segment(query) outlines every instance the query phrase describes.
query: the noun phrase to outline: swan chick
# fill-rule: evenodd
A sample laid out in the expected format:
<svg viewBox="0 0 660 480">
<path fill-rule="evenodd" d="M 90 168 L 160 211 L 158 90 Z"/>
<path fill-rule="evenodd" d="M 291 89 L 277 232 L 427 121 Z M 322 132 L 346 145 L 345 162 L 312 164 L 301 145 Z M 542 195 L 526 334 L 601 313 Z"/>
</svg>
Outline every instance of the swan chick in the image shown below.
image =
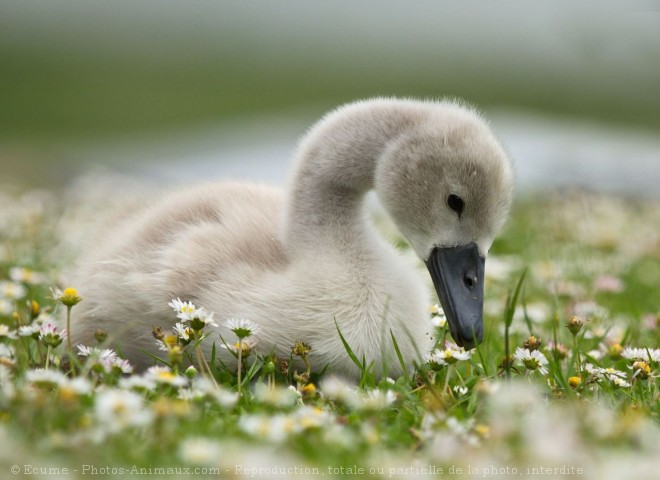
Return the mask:
<svg viewBox="0 0 660 480">
<path fill-rule="evenodd" d="M 431 300 L 424 278 L 374 228 L 363 199 L 371 189 L 428 270 L 448 320 L 451 335 L 458 344 L 470 349 L 483 339 L 483 292 L 485 257 L 511 206 L 513 186 L 512 163 L 479 113 L 456 102 L 374 99 L 348 104 L 329 113 L 308 131 L 298 146 L 292 178 L 286 192 L 261 185 L 226 182 L 208 184 L 173 193 L 134 211 L 107 230 L 80 259 L 70 279 L 86 300 L 80 304 L 72 330 L 75 342 L 88 344 L 99 327 L 109 332 L 110 340 L 140 369 L 150 362 L 144 351 L 157 353 L 151 333 L 152 324 L 170 329 L 176 321 L 167 303 L 176 297 L 215 312 L 216 319 L 247 318 L 259 326 L 257 352 L 288 358 L 296 340 L 311 344 L 310 361 L 320 369 L 328 365 L 334 372 L 356 377 L 360 373 L 348 356 L 337 329 L 358 356 L 379 371 L 401 372 L 392 340 L 393 335 L 408 366 L 431 349 L 435 341 L 427 310 Z M 231 342 L 231 332 L 221 324 L 219 334 Z M 202 344 L 210 356 L 210 341 Z"/>
</svg>

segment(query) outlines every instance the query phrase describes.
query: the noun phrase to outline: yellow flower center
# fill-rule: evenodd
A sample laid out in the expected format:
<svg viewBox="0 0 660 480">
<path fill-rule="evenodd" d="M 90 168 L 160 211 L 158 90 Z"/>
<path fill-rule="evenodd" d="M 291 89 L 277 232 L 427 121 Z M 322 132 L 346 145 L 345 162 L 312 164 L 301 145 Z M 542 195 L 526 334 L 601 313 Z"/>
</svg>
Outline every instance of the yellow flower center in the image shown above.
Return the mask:
<svg viewBox="0 0 660 480">
<path fill-rule="evenodd" d="M 65 288 L 62 295 L 74 297 L 78 296 L 78 293 L 76 289 L 72 287 L 67 287 L 69 288 Z"/>
<path fill-rule="evenodd" d="M 165 381 L 170 381 L 176 378 L 176 377 L 172 372 L 168 371 L 163 371 L 158 374 L 158 378 Z"/>
</svg>

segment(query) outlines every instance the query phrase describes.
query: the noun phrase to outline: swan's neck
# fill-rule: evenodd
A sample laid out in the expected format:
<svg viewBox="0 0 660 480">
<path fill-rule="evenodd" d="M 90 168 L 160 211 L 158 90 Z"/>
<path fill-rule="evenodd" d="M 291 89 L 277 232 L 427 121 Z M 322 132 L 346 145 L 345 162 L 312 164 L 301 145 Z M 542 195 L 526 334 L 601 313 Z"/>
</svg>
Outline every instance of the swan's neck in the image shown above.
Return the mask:
<svg viewBox="0 0 660 480">
<path fill-rule="evenodd" d="M 418 111 L 402 102 L 384 101 L 382 105 L 355 105 L 333 113 L 314 128 L 300 145 L 297 168 L 292 184 L 285 217 L 284 232 L 285 243 L 295 252 L 318 252 L 322 248 L 331 248 L 335 254 L 339 251 L 349 254 L 369 245 L 372 234 L 363 202 L 366 193 L 373 188 L 377 163 L 389 144 L 418 121 Z"/>
</svg>

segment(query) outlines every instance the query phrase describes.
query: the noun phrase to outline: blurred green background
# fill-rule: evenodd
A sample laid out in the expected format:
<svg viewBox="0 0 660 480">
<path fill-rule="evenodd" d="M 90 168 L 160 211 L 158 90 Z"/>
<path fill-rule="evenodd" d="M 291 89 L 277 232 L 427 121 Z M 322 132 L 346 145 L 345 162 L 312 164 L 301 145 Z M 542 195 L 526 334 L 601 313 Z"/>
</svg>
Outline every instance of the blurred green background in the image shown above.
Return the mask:
<svg viewBox="0 0 660 480">
<path fill-rule="evenodd" d="M 247 128 L 259 118 L 299 118 L 292 139 L 329 108 L 354 99 L 378 95 L 426 97 L 458 96 L 488 111 L 525 111 L 550 118 L 630 129 L 654 136 L 660 129 L 660 9 L 655 2 L 549 2 L 530 5 L 526 2 L 368 1 L 195 1 L 3 1 L 0 5 L 0 161 L 4 183 L 15 181 L 42 184 L 63 182 L 83 164 L 140 162 L 133 153 L 143 144 L 157 144 L 163 138 L 193 145 L 201 133 L 233 132 L 232 124 Z M 246 137 L 242 142 L 260 141 Z"/>
</svg>

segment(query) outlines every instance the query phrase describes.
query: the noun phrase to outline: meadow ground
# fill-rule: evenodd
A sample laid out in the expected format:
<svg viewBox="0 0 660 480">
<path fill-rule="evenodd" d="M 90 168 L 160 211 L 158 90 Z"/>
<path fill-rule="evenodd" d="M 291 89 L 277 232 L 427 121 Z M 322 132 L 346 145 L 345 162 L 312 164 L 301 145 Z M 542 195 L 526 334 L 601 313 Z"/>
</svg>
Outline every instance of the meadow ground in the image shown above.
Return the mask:
<svg viewBox="0 0 660 480">
<path fill-rule="evenodd" d="M 258 350 L 259 331 L 249 322 L 232 325 L 238 337 L 223 346 L 201 305 L 173 304 L 172 319 L 180 322 L 175 332 L 155 332 L 154 342 L 161 342 L 163 362 L 139 375 L 117 352 L 104 349 L 103 332 L 99 332 L 99 344 L 68 348 L 66 333 L 56 319 L 69 309 L 72 323 L 76 322 L 77 285 L 60 285 L 61 270 L 74 256 L 82 230 L 107 200 L 101 194 L 0 191 L 0 477 L 73 478 L 102 475 L 106 478 L 129 478 L 140 474 L 173 479 L 178 473 L 195 478 L 446 478 L 652 478 L 660 468 L 660 395 L 657 379 L 660 351 L 660 203 L 656 200 L 604 196 L 581 192 L 553 192 L 517 200 L 510 220 L 487 260 L 485 343 L 468 353 L 451 344 L 442 312 L 430 306 L 429 319 L 440 331 L 438 349 L 418 361 L 415 372 L 395 379 L 379 375 L 355 357 L 364 373 L 358 387 L 324 373 L 303 339 L 291 339 L 292 355 L 309 361 L 309 371 L 293 372 L 290 359 L 271 358 Z M 198 342 L 213 342 L 242 356 L 241 374 L 210 358 L 203 362 L 195 353 Z M 378 223 L 407 256 L 410 252 L 384 220 Z M 186 368 L 190 358 L 196 368 Z"/>
</svg>

